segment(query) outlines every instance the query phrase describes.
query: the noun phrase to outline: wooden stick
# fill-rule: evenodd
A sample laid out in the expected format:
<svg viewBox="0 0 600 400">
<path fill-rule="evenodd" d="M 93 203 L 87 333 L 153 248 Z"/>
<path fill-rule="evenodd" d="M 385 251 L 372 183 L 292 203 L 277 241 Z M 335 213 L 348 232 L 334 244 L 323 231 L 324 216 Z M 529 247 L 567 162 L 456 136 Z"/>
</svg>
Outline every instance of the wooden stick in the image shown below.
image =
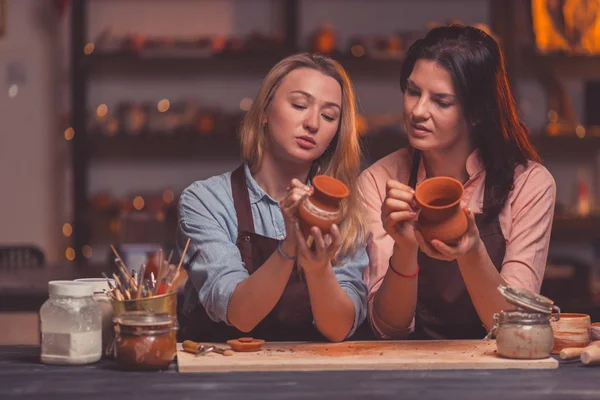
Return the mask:
<svg viewBox="0 0 600 400">
<path fill-rule="evenodd" d="M 131 300 L 131 297 L 129 291 L 125 289 L 120 280 L 118 276 L 114 273 L 113 274 L 113 278 L 114 278 L 116 283 L 124 296 L 129 300 Z"/>
<path fill-rule="evenodd" d="M 180 269 L 188 249 L 190 241 L 190 238 L 188 238 L 181 257 L 180 260 L 180 261 L 177 267 L 177 272 Z"/>
<path fill-rule="evenodd" d="M 164 253 L 162 248 L 160 248 L 157 253 L 156 259 L 157 271 L 158 274 L 158 270 L 162 264 L 162 262 L 164 258 Z"/>
<path fill-rule="evenodd" d="M 116 300 L 119 301 L 124 301 L 124 298 L 120 291 L 116 288 L 112 291 L 114 293 L 114 297 L 116 297 Z"/>
<path fill-rule="evenodd" d="M 600 347 L 594 346 L 588 346 L 583 353 L 582 353 L 580 358 L 582 363 L 586 365 L 593 365 L 600 364 Z"/>
<path fill-rule="evenodd" d="M 559 354 L 561 359 L 566 360 L 573 359 L 577 358 L 581 356 L 583 352 L 591 348 L 598 347 L 600 347 L 600 341 L 593 341 L 595 342 L 591 342 L 588 346 L 579 348 L 572 347 L 570 348 L 563 348 L 560 352 Z"/>
<path fill-rule="evenodd" d="M 102 272 L 101 275 L 107 280 L 107 284 L 108 284 L 110 290 L 114 290 L 115 288 L 109 278 L 105 272 Z"/>
<path fill-rule="evenodd" d="M 133 279 L 128 270 L 126 266 L 122 260 L 120 256 L 112 244 L 110 246 L 116 258 L 117 264 L 121 269 L 121 272 L 124 276 L 128 283 L 134 287 L 136 287 L 135 283 L 132 284 Z"/>
<path fill-rule="evenodd" d="M 183 271 L 181 270 L 177 270 L 175 274 L 175 275 L 171 281 L 167 286 L 166 292 L 168 293 L 173 291 L 177 291 L 178 290 L 181 283 L 181 280 L 185 278 L 187 274 Z"/>
</svg>

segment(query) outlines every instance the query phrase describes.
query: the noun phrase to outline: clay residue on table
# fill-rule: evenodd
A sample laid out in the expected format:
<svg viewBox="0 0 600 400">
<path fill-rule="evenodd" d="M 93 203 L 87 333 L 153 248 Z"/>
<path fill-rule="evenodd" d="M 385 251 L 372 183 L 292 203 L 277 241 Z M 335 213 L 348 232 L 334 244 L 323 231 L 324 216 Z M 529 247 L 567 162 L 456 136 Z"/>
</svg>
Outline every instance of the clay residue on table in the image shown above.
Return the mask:
<svg viewBox="0 0 600 400">
<path fill-rule="evenodd" d="M 496 349 L 493 343 L 485 342 L 475 345 L 471 344 L 464 344 L 459 341 L 454 342 L 442 341 L 404 342 L 380 341 L 368 342 L 328 343 L 308 343 L 289 345 L 291 344 L 282 345 L 272 344 L 267 348 L 263 348 L 263 351 L 272 355 L 279 355 L 286 353 L 306 354 L 329 357 L 360 356 L 376 356 L 393 355 L 402 356 L 403 353 L 410 352 L 413 354 L 417 353 L 421 353 L 425 356 L 446 356 L 451 358 L 465 355 L 491 353 Z"/>
</svg>

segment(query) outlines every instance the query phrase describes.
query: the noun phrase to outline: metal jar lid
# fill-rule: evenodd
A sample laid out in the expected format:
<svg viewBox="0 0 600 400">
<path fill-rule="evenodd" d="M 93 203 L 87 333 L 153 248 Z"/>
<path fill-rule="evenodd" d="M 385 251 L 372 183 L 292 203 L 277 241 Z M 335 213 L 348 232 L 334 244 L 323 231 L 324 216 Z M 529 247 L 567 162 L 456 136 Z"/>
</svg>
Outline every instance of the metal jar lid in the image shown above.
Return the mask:
<svg viewBox="0 0 600 400">
<path fill-rule="evenodd" d="M 508 311 L 502 311 L 496 314 L 495 314 L 494 318 L 498 325 L 508 324 L 529 325 L 539 325 L 537 324 L 546 325 L 550 322 L 551 314 L 535 312 L 534 313 L 526 312 L 518 310 L 510 310 Z"/>
<path fill-rule="evenodd" d="M 136 311 L 124 312 L 121 316 L 115 318 L 114 321 L 120 325 L 125 326 L 145 327 L 169 325 L 173 324 L 173 317 L 168 314 L 170 313 L 163 312 L 153 313 L 155 312 Z"/>
<path fill-rule="evenodd" d="M 557 311 L 558 315 L 560 315 L 560 310 L 551 299 L 524 289 L 508 285 L 499 285 L 498 289 L 502 295 L 506 298 L 508 302 L 528 312 L 536 312 L 546 314 L 552 314 L 553 310 Z"/>
</svg>

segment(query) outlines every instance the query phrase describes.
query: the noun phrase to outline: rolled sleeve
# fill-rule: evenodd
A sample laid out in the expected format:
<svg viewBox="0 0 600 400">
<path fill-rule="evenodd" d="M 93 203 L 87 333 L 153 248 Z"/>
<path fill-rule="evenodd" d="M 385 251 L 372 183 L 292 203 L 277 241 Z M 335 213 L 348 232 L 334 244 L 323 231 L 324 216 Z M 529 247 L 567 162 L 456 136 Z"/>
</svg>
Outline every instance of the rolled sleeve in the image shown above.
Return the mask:
<svg viewBox="0 0 600 400">
<path fill-rule="evenodd" d="M 554 212 L 556 189 L 554 180 L 548 171 L 539 164 L 535 165 L 516 179 L 515 188 L 510 199 L 511 228 L 507 241 L 506 252 L 501 272 L 503 279 L 509 284 L 539 293 L 545 271 Z"/>
<path fill-rule="evenodd" d="M 346 256 L 339 261 L 341 265 L 334 268 L 335 276 L 341 287 L 353 302 L 355 313 L 353 325 L 346 338 L 352 336 L 358 327 L 362 324 L 366 317 L 367 311 L 366 303 L 367 293 L 367 286 L 363 279 L 363 274 L 368 264 L 368 258 L 365 246 L 360 246 L 354 254 Z"/>
<path fill-rule="evenodd" d="M 223 217 L 228 211 L 225 204 L 216 202 L 214 204 L 209 200 L 215 195 L 210 193 L 202 193 L 202 188 L 197 186 L 192 189 L 188 188 L 181 195 L 179 207 L 179 220 L 177 236 L 177 248 L 180 254 L 187 240 L 190 239 L 190 244 L 184 260 L 186 264 L 190 262 L 188 274 L 194 289 L 198 296 L 197 300 L 204 308 L 211 319 L 218 322 L 222 321 L 229 324 L 227 317 L 228 304 L 238 284 L 249 276 L 243 265 L 240 253 L 231 234 L 231 230 L 227 228 L 228 219 Z M 186 300 L 183 310 L 189 312 L 194 303 Z"/>
</svg>

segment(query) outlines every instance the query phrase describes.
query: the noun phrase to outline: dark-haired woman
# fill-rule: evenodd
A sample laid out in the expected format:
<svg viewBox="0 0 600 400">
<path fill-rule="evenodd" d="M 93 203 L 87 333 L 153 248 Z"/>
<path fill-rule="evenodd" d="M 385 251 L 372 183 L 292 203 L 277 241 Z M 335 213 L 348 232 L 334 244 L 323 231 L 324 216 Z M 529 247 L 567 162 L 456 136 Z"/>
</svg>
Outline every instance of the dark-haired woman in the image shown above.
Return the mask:
<svg viewBox="0 0 600 400">
<path fill-rule="evenodd" d="M 539 157 L 530 142 L 527 130 L 519 118 L 508 82 L 502 52 L 494 39 L 479 29 L 454 25 L 434 29 L 410 48 L 401 71 L 404 117 L 410 146 L 393 153 L 374 164 L 361 175 L 359 184 L 367 203 L 370 234 L 368 245 L 370 264 L 366 278 L 369 288 L 369 317 L 375 331 L 383 338 L 441 339 L 483 338 L 493 324 L 493 314 L 510 306 L 496 289 L 501 284 L 509 284 L 539 293 L 546 263 L 555 199 L 555 184 L 551 175 L 539 162 Z M 451 176 L 464 184 L 463 206 L 468 220 L 468 230 L 455 246 L 435 240 L 426 243 L 415 224 L 418 212 L 413 190 L 422 180 L 437 176 Z"/>
</svg>

